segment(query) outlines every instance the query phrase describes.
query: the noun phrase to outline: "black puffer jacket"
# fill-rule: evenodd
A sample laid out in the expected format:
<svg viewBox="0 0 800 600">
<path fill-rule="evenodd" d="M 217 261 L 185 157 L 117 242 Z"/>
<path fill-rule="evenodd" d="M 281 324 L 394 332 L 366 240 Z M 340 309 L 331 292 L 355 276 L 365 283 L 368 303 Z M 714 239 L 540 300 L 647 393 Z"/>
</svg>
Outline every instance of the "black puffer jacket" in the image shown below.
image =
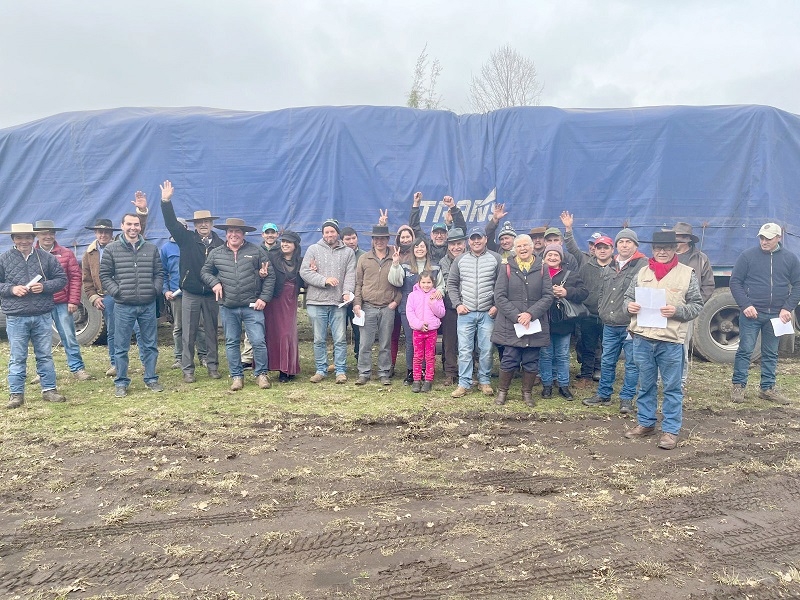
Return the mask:
<svg viewBox="0 0 800 600">
<path fill-rule="evenodd" d="M 517 265 L 516 258 L 512 257 L 501 268 L 494 287 L 494 299 L 498 310 L 491 339 L 493 343 L 506 346 L 524 347 L 544 347 L 550 344 L 548 311 L 553 301 L 552 282 L 547 272 L 543 272 L 541 260 L 536 259 L 528 273 L 522 272 Z M 539 319 L 543 330 L 534 334 L 517 337 L 514 327 L 521 312 L 528 312 L 534 320 Z"/>
<path fill-rule="evenodd" d="M 212 231 L 210 244 L 206 245 L 199 234 L 195 231 L 190 231 L 185 228 L 177 220 L 172 202 L 161 201 L 161 206 L 165 224 L 171 235 L 180 248 L 179 279 L 179 285 L 181 289 L 197 295 L 209 295 L 213 294 L 210 288 L 203 283 L 201 276 L 201 270 L 209 253 L 215 248 L 221 246 L 225 243 L 216 233 Z"/>
<path fill-rule="evenodd" d="M 226 244 L 211 251 L 201 271 L 203 281 L 210 289 L 221 282 L 223 289 L 222 305 L 229 308 L 245 307 L 259 299 L 268 302 L 272 299 L 275 283 L 275 268 L 269 267 L 267 276 L 262 279 L 259 274 L 261 264 L 271 262 L 266 249 L 246 241 L 235 254 Z"/>
<path fill-rule="evenodd" d="M 118 303 L 133 305 L 143 305 L 154 301 L 160 296 L 163 284 L 163 272 L 159 249 L 153 244 L 144 240 L 141 236 L 135 246 L 126 241 L 123 235 L 109 244 L 103 252 L 99 273 L 102 287 Z"/>
<path fill-rule="evenodd" d="M 34 248 L 32 255 L 26 260 L 15 247 L 0 255 L 0 302 L 4 313 L 9 316 L 37 316 L 51 312 L 54 307 L 53 295 L 64 288 L 67 283 L 67 277 L 58 260 L 51 254 L 42 250 Z M 14 286 L 27 284 L 37 275 L 42 275 L 43 292 L 38 294 L 29 293 L 21 297 L 14 296 L 11 290 Z"/>
</svg>

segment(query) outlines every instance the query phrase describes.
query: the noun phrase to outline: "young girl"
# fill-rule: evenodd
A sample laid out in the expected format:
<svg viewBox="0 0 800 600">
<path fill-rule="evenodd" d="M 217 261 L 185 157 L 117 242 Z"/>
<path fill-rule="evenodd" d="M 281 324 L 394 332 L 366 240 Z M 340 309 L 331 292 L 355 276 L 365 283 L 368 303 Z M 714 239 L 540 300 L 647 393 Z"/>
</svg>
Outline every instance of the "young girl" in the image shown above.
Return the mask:
<svg viewBox="0 0 800 600">
<path fill-rule="evenodd" d="M 413 331 L 413 374 L 412 392 L 427 392 L 431 391 L 434 375 L 437 332 L 445 312 L 444 301 L 435 294 L 435 287 L 432 271 L 426 270 L 419 274 L 418 282 L 414 285 L 413 290 L 408 297 L 406 307 L 406 316 Z M 425 363 L 425 382 L 421 385 L 423 359 Z"/>
</svg>

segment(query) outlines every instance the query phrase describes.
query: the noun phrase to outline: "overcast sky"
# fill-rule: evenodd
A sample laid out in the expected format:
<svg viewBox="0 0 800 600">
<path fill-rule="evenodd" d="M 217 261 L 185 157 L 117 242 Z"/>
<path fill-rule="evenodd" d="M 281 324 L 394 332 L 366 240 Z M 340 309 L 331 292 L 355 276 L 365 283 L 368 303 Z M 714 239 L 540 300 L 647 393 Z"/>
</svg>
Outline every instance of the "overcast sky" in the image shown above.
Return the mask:
<svg viewBox="0 0 800 600">
<path fill-rule="evenodd" d="M 443 69 L 438 87 L 444 107 L 459 113 L 469 112 L 469 81 L 492 51 L 506 43 L 535 61 L 544 89 L 541 104 L 567 108 L 596 108 L 683 104 L 768 104 L 800 115 L 800 2 L 789 0 L 652 1 L 552 0 L 501 1 L 270 0 L 0 0 L 0 128 L 63 112 L 129 106 L 195 106 L 264 111 L 297 106 L 332 105 L 405 105 L 416 60 L 426 42 L 430 59 L 437 58 Z"/>
</svg>

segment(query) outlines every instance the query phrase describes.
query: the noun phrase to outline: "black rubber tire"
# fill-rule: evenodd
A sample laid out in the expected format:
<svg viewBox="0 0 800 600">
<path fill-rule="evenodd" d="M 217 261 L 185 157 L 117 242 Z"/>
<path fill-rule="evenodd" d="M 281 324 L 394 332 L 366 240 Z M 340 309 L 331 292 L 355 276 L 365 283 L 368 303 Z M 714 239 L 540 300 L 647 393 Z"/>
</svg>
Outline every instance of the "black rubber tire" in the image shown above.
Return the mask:
<svg viewBox="0 0 800 600">
<path fill-rule="evenodd" d="M 717 288 L 704 307 L 695 324 L 692 341 L 695 353 L 701 357 L 711 362 L 733 364 L 739 341 L 739 327 L 738 323 L 740 310 L 728 288 Z M 760 335 L 751 358 L 752 362 L 759 361 L 761 354 Z"/>
<path fill-rule="evenodd" d="M 73 315 L 76 331 L 76 336 L 79 344 L 85 346 L 91 345 L 99 339 L 105 332 L 104 314 L 94 307 L 83 293 L 81 299 L 81 304 Z M 60 338 L 56 330 L 54 324 L 53 329 L 53 345 L 60 344 Z"/>
</svg>

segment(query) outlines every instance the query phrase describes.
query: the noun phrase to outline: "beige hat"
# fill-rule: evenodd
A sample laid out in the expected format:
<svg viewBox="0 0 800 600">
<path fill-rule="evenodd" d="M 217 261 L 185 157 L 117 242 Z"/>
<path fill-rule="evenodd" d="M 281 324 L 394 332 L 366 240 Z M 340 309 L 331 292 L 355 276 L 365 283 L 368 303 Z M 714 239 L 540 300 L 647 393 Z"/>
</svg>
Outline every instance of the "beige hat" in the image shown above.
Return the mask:
<svg viewBox="0 0 800 600">
<path fill-rule="evenodd" d="M 699 242 L 699 237 L 693 233 L 693 229 L 691 224 L 684 222 L 677 222 L 672 230 L 675 231 L 676 235 L 682 235 L 689 236 L 692 242 L 696 244 Z M 669 231 L 665 229 L 664 231 Z"/>
<path fill-rule="evenodd" d="M 16 223 L 11 225 L 11 229 L 8 231 L 0 231 L 0 234 L 8 234 L 12 235 L 19 234 L 35 234 L 36 232 L 32 224 L 30 223 Z"/>
<path fill-rule="evenodd" d="M 215 220 L 220 218 L 217 216 L 213 216 L 211 211 L 205 210 L 199 210 L 193 212 L 193 218 L 189 219 L 186 219 L 186 221 L 191 222 L 207 219 Z"/>
<path fill-rule="evenodd" d="M 217 229 L 226 230 L 230 228 L 238 228 L 242 230 L 246 233 L 256 231 L 256 227 L 248 226 L 243 219 L 235 218 L 227 218 L 224 224 L 213 226 Z"/>
<path fill-rule="evenodd" d="M 772 239 L 783 234 L 780 226 L 774 223 L 766 223 L 761 227 L 759 231 L 758 236 L 762 236 L 768 239 Z"/>
</svg>

